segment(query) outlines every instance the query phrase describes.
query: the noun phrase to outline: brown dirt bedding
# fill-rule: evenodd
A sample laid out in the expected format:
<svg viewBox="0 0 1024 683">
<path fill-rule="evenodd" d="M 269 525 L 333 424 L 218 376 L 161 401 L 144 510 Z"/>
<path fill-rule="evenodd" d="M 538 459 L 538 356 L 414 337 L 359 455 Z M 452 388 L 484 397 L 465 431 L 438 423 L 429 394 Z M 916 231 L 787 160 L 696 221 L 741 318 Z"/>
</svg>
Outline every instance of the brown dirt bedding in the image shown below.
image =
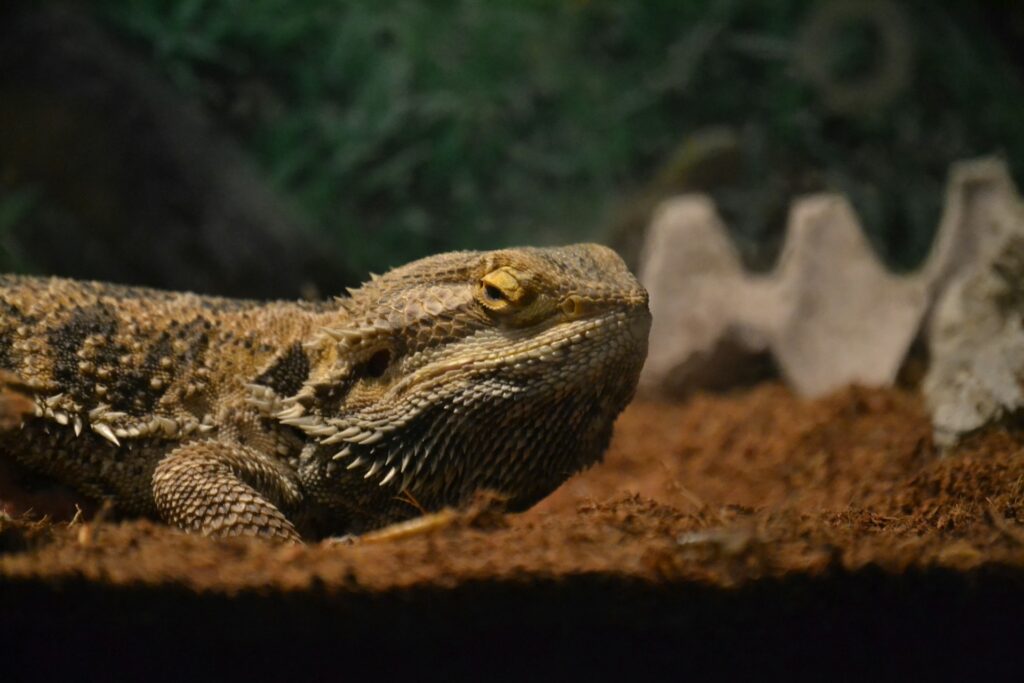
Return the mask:
<svg viewBox="0 0 1024 683">
<path fill-rule="evenodd" d="M 147 521 L 52 522 L 0 517 L 0 644 L 17 644 L 8 665 L 55 671 L 72 662 L 81 670 L 134 672 L 177 671 L 214 654 L 260 662 L 257 671 L 298 673 L 374 667 L 396 674 L 532 675 L 613 677 L 621 671 L 813 672 L 841 671 L 855 678 L 893 670 L 946 675 L 1003 671 L 1024 626 L 1024 437 L 999 430 L 978 436 L 943 458 L 933 446 L 920 397 L 900 390 L 849 389 L 819 401 L 805 401 L 772 384 L 729 396 L 698 396 L 681 405 L 636 402 L 622 417 L 605 463 L 573 479 L 527 514 L 502 516 L 481 504 L 435 530 L 391 540 L 282 547 L 245 539 L 217 541 L 185 535 Z M 200 669 L 228 676 L 239 669 Z M 63 656 L 36 656 L 55 649 Z"/>
</svg>

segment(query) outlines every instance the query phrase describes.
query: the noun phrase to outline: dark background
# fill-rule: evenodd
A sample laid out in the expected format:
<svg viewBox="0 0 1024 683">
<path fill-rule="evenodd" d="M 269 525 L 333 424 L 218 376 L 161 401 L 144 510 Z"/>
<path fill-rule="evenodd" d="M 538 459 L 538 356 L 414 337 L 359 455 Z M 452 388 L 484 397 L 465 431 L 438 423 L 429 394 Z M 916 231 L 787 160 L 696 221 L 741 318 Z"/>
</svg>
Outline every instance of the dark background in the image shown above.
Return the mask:
<svg viewBox="0 0 1024 683">
<path fill-rule="evenodd" d="M 836 189 L 850 195 L 879 254 L 896 269 L 910 269 L 925 256 L 940 215 L 949 163 L 985 153 L 1003 156 L 1019 180 L 1024 172 L 1024 4 L 1012 2 L 733 0 L 490 0 L 151 0 L 78 3 L 7 1 L 0 11 L 0 268 L 248 296 L 328 295 L 377 271 L 441 250 L 596 240 L 614 244 L 633 262 L 651 210 L 662 197 L 692 189 L 712 192 L 750 266 L 769 268 L 780 244 L 791 199 L 805 193 Z"/>
</svg>

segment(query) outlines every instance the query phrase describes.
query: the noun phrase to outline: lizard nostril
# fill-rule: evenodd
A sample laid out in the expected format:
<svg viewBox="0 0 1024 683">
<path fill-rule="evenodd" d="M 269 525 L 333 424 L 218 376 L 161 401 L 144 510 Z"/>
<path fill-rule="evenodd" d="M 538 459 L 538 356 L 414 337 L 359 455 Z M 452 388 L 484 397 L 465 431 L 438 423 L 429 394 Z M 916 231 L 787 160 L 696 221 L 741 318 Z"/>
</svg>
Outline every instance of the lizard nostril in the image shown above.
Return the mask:
<svg viewBox="0 0 1024 683">
<path fill-rule="evenodd" d="M 583 315 L 585 307 L 584 303 L 581 297 L 574 295 L 570 295 L 563 300 L 561 304 L 562 311 L 568 318 L 573 319 L 577 318 Z"/>
</svg>

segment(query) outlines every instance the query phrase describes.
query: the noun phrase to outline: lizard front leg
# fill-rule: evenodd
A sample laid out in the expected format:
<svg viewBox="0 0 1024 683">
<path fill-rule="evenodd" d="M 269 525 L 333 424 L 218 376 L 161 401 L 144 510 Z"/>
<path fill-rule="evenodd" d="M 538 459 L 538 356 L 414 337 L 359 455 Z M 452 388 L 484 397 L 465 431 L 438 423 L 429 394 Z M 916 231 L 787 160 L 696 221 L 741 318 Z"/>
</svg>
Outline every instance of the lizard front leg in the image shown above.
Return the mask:
<svg viewBox="0 0 1024 683">
<path fill-rule="evenodd" d="M 153 476 L 153 494 L 157 509 L 164 520 L 185 530 L 216 537 L 244 535 L 265 537 L 296 542 L 301 540 L 294 526 L 279 509 L 296 506 L 302 497 L 295 476 L 280 463 L 251 448 L 239 444 L 212 440 L 187 443 L 173 450 L 158 463 Z"/>
</svg>

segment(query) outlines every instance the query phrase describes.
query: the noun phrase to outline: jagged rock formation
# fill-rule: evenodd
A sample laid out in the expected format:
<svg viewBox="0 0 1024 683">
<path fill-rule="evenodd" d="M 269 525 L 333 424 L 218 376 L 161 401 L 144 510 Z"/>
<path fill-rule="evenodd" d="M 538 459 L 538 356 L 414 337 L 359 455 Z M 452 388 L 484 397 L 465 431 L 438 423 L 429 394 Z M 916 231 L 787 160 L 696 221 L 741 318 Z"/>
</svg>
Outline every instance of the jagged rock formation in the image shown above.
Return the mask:
<svg viewBox="0 0 1024 683">
<path fill-rule="evenodd" d="M 952 281 L 938 301 L 929 331 L 932 361 L 923 388 L 932 417 L 936 442 L 944 446 L 952 445 L 963 435 L 992 422 L 1013 417 L 1024 407 L 1024 262 L 1024 207 L 1018 206 L 1015 220 L 991 223 L 993 238 L 981 244 L 976 260 Z"/>
<path fill-rule="evenodd" d="M 817 396 L 850 383 L 891 385 L 940 292 L 966 268 L 992 249 L 992 245 L 1018 217 L 1020 201 L 1004 163 L 994 160 L 980 160 L 954 165 L 947 192 L 943 218 L 929 257 L 916 272 L 905 275 L 891 274 L 874 254 L 848 201 L 840 195 L 816 195 L 794 203 L 785 245 L 774 271 L 764 275 L 746 273 L 711 202 L 703 196 L 684 196 L 665 203 L 656 214 L 645 245 L 640 278 L 650 292 L 653 320 L 648 361 L 640 384 L 644 390 L 678 395 L 696 388 L 723 386 L 756 373 L 770 356 L 787 382 L 802 395 Z"/>
</svg>

